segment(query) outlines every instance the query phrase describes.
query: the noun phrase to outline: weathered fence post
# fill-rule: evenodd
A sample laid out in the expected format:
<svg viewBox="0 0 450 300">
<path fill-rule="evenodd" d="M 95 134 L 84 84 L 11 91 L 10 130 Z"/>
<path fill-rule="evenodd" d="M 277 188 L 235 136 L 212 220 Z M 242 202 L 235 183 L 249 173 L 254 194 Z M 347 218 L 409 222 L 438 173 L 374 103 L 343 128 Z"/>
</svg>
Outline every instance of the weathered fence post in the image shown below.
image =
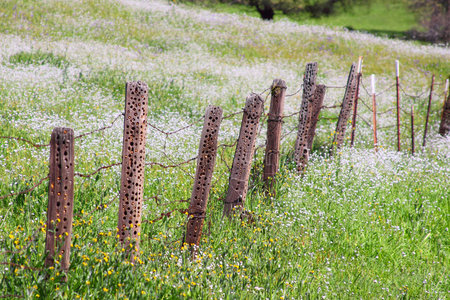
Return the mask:
<svg viewBox="0 0 450 300">
<path fill-rule="evenodd" d="M 197 166 L 195 178 L 188 211 L 189 218 L 186 229 L 185 241 L 189 246 L 198 246 L 200 241 L 204 219 L 206 215 L 207 204 L 211 187 L 211 182 L 214 169 L 216 156 L 219 130 L 222 119 L 222 108 L 215 106 L 208 106 L 205 115 L 205 119 L 201 136 L 197 160 Z M 192 256 L 195 256 L 195 247 L 191 248 Z"/>
<path fill-rule="evenodd" d="M 356 64 L 352 64 L 350 69 L 344 96 L 342 103 L 341 110 L 338 119 L 334 137 L 333 142 L 333 148 L 339 149 L 342 145 L 344 141 L 346 128 L 348 121 L 353 105 L 355 97 L 356 91 Z"/>
<path fill-rule="evenodd" d="M 317 61 L 312 63 L 308 63 L 306 66 L 305 72 L 303 80 L 303 90 L 302 101 L 299 116 L 298 132 L 295 146 L 294 157 L 297 165 L 297 169 L 299 172 L 303 172 L 306 166 L 309 156 L 310 149 L 308 149 L 308 134 L 310 125 L 311 115 L 311 106 L 312 98 L 314 94 L 316 86 L 315 82 L 317 74 L 318 66 Z"/>
<path fill-rule="evenodd" d="M 415 153 L 415 140 L 414 123 L 414 107 L 412 103 L 411 105 L 411 154 L 414 155 Z"/>
<path fill-rule="evenodd" d="M 448 80 L 447 78 L 446 85 L 446 90 L 445 92 L 446 98 L 444 103 L 442 112 L 441 117 L 441 121 L 439 129 L 439 134 L 443 136 L 447 135 L 450 131 L 450 93 L 448 93 Z"/>
<path fill-rule="evenodd" d="M 423 145 L 421 146 L 425 147 L 426 145 L 426 139 L 428 127 L 429 117 L 431 106 L 433 90 L 435 78 L 435 76 L 433 73 L 432 77 L 430 89 L 429 99 L 427 111 L 425 126 L 424 131 L 423 141 Z"/>
<path fill-rule="evenodd" d="M 119 239 L 123 246 L 127 251 L 128 255 L 133 252 L 138 254 L 140 236 L 141 216 L 141 211 L 143 199 L 145 155 L 145 150 L 147 126 L 148 98 L 148 88 L 145 83 L 138 81 L 136 82 L 128 82 L 126 85 L 125 110 L 123 142 L 122 155 L 122 166 L 119 209 L 118 228 Z"/>
<path fill-rule="evenodd" d="M 72 129 L 68 128 L 56 128 L 52 131 L 50 146 L 50 161 L 49 184 L 47 218 L 46 244 L 45 246 L 46 252 L 45 267 L 53 266 L 55 262 L 55 257 L 61 256 L 61 270 L 68 271 L 70 264 L 70 252 L 73 212 L 74 188 L 74 133 Z"/>
<path fill-rule="evenodd" d="M 375 76 L 373 73 L 371 76 L 372 98 L 372 102 L 373 118 L 373 127 L 374 141 L 374 145 L 375 151 L 378 151 L 377 132 L 376 112 L 376 102 L 375 83 Z"/>
<path fill-rule="evenodd" d="M 316 125 L 317 127 L 318 118 L 322 107 L 326 89 L 326 85 L 317 85 L 313 96 L 312 107 L 312 111 L 309 131 L 308 136 L 308 149 L 311 150 L 312 148 L 315 135 Z"/>
<path fill-rule="evenodd" d="M 400 130 L 400 91 L 399 72 L 399 61 L 397 60 L 395 61 L 396 67 L 396 97 L 397 117 L 397 139 L 398 151 L 401 151 L 401 147 Z"/>
<path fill-rule="evenodd" d="M 270 192 L 273 196 L 274 190 L 274 177 L 278 170 L 280 153 L 279 153 L 281 133 L 282 121 L 284 106 L 284 100 L 287 87 L 285 81 L 281 79 L 274 79 L 271 88 L 271 102 L 268 117 L 266 150 L 265 151 L 264 166 L 263 179 L 266 186 L 266 190 Z"/>
<path fill-rule="evenodd" d="M 355 94 L 353 111 L 352 122 L 351 138 L 351 142 L 350 147 L 354 147 L 354 143 L 356 124 L 357 111 L 359 95 L 359 90 L 360 82 L 362 74 L 362 56 L 360 56 L 358 62 L 358 66 L 356 82 L 356 90 Z"/>
<path fill-rule="evenodd" d="M 248 182 L 254 151 L 254 147 L 258 130 L 260 117 L 263 109 L 264 102 L 260 95 L 253 93 L 247 97 L 239 136 L 234 157 L 229 181 L 229 185 L 224 205 L 223 216 L 230 216 L 234 208 L 238 206 L 241 208 L 244 205 L 248 187 Z"/>
</svg>

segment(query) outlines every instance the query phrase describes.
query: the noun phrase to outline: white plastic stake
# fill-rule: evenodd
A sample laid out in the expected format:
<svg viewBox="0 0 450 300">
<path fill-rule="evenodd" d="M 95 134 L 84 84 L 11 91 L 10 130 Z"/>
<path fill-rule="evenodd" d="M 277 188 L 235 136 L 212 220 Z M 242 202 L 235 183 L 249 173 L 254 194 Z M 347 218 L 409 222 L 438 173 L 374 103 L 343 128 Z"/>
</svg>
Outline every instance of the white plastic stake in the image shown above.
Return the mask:
<svg viewBox="0 0 450 300">
<path fill-rule="evenodd" d="M 362 65 L 363 57 L 361 56 L 359 56 L 357 71 L 358 74 L 361 74 L 362 72 Z"/>
<path fill-rule="evenodd" d="M 395 61 L 396 69 L 396 77 L 399 77 L 399 61 L 397 60 Z"/>
<path fill-rule="evenodd" d="M 372 95 L 376 94 L 375 93 L 375 76 L 373 73 L 371 76 L 371 81 Z"/>
</svg>

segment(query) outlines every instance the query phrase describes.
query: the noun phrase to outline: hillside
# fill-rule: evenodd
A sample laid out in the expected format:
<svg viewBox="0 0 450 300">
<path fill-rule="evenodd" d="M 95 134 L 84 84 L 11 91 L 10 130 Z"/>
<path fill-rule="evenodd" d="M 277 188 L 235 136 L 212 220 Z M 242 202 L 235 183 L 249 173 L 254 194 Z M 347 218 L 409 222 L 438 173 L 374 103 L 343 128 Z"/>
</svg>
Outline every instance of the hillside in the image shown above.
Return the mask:
<svg viewBox="0 0 450 300">
<path fill-rule="evenodd" d="M 0 1 L 0 141 L 0 296 L 32 298 L 130 298 L 267 298 L 271 299 L 330 298 L 445 298 L 448 293 L 449 248 L 448 238 L 450 139 L 437 134 L 444 95 L 444 83 L 450 72 L 450 49 L 424 45 L 315 25 L 303 25 L 284 19 L 269 23 L 250 16 L 222 13 L 161 1 L 128 0 L 32 1 Z M 222 218 L 222 209 L 235 148 L 223 145 L 233 145 L 238 136 L 242 110 L 248 93 L 255 92 L 270 100 L 269 89 L 274 78 L 282 78 L 288 84 L 284 115 L 298 113 L 301 102 L 301 85 L 306 62 L 318 61 L 318 82 L 327 86 L 324 105 L 331 108 L 322 111 L 307 172 L 301 177 L 295 170 L 292 155 L 298 116 L 283 119 L 282 163 L 274 197 L 266 196 L 260 179 L 263 162 L 267 123 L 262 123 L 253 164 L 245 208 L 254 217 L 251 221 Z M 154 164 L 145 169 L 143 219 L 139 261 L 133 265 L 122 258 L 116 234 L 122 148 L 125 83 L 137 79 L 149 85 L 149 111 L 145 161 L 159 163 L 164 166 L 184 164 L 166 168 Z M 59 267 L 44 271 L 45 224 L 47 216 L 48 186 L 47 181 L 24 195 L 1 196 L 29 189 L 48 174 L 49 147 L 34 147 L 21 139 L 47 145 L 54 127 L 72 127 L 77 136 L 105 126 L 102 131 L 79 138 L 75 144 L 75 173 L 90 174 L 103 166 L 117 164 L 89 176 L 76 178 L 71 259 L 72 264 L 65 283 Z M 219 136 L 220 149 L 215 168 L 207 215 L 197 260 L 191 261 L 182 241 L 187 217 L 184 213 L 191 195 L 196 158 L 202 125 L 201 119 L 208 104 L 221 105 L 225 115 L 236 114 L 223 120 Z M 373 149 L 370 108 L 360 104 L 355 147 L 350 149 L 347 143 L 336 156 L 328 156 L 350 66 L 360 56 L 364 56 L 361 101 L 370 106 L 370 74 L 376 74 L 376 83 L 380 149 L 376 154 Z M 396 152 L 395 113 L 395 59 L 400 61 L 403 151 Z M 427 146 L 421 147 L 432 73 L 435 81 Z M 416 155 L 410 155 L 410 105 L 415 109 Z M 269 108 L 268 99 L 264 105 L 266 114 Z"/>
</svg>

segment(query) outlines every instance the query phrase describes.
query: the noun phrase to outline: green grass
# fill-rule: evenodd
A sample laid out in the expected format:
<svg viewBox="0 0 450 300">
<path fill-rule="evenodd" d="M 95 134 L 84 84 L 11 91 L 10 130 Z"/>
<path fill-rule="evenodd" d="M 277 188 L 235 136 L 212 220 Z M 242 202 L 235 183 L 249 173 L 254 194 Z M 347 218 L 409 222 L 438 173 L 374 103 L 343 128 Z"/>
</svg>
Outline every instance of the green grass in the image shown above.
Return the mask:
<svg viewBox="0 0 450 300">
<path fill-rule="evenodd" d="M 416 111 L 417 155 L 409 155 L 409 115 L 402 113 L 402 152 L 396 153 L 395 131 L 389 126 L 379 132 L 381 151 L 374 154 L 371 129 L 358 118 L 355 149 L 345 147 L 332 158 L 328 154 L 339 109 L 323 110 L 308 168 L 303 176 L 297 175 L 293 155 L 295 134 L 287 135 L 281 146 L 281 167 L 276 179 L 275 195 L 266 195 L 261 181 L 264 147 L 259 148 L 253 161 L 245 209 L 252 218 L 222 218 L 223 200 L 227 192 L 230 165 L 233 161 L 235 147 L 220 147 L 198 257 L 193 261 L 183 239 L 187 217 L 183 212 L 192 191 L 195 161 L 178 168 L 146 167 L 145 172 L 144 199 L 139 259 L 132 263 L 126 259 L 116 236 L 120 167 L 104 170 L 88 179 L 76 177 L 71 265 L 67 276 L 62 272 L 58 258 L 54 269 L 44 269 L 45 230 L 40 227 L 46 222 L 48 194 L 47 181 L 29 194 L 0 199 L 0 296 L 33 299 L 149 299 L 210 299 L 393 298 L 416 299 L 445 298 L 448 293 L 449 246 L 448 233 L 449 141 L 436 135 L 442 102 L 443 80 L 450 72 L 448 50 L 377 38 L 336 29 L 305 27 L 284 21 L 272 23 L 241 15 L 214 14 L 191 6 L 168 7 L 166 2 L 77 1 L 49 1 L 37 5 L 34 1 L 0 1 L 0 33 L 0 136 L 20 137 L 41 144 L 48 143 L 53 127 L 72 127 L 77 135 L 108 125 L 123 111 L 125 81 L 142 80 L 149 85 L 149 123 L 169 132 L 193 123 L 193 126 L 168 136 L 150 127 L 147 136 L 146 161 L 172 165 L 196 156 L 202 125 L 200 118 L 208 104 L 221 105 L 225 115 L 241 111 L 248 93 L 266 90 L 277 76 L 286 80 L 290 95 L 299 89 L 305 62 L 319 61 L 319 82 L 329 85 L 345 85 L 349 65 L 360 55 L 364 56 L 364 84 L 369 87 L 368 74 L 377 73 L 377 87 L 381 90 L 393 83 L 394 59 L 401 59 L 402 82 L 409 93 L 424 94 L 413 101 Z M 28 189 L 48 174 L 48 148 L 34 148 L 20 141 L 0 139 L 0 196 Z M 110 128 L 75 141 L 75 171 L 85 174 L 121 160 L 123 123 L 120 119 Z M 420 147 L 431 73 L 437 75 L 427 148 Z M 220 144 L 231 144 L 236 140 L 242 115 L 238 114 L 221 122 Z M 395 100 L 395 89 L 377 96 L 380 112 L 391 108 Z M 324 106 L 341 103 L 344 90 L 327 88 Z M 285 114 L 290 114 L 300 109 L 301 93 L 286 98 Z M 283 134 L 297 127 L 296 115 L 283 120 Z M 383 127 L 396 121 L 393 114 L 382 114 L 378 120 Z M 371 112 L 360 104 L 360 115 L 370 121 Z M 402 94 L 402 107 L 407 110 L 412 100 Z M 371 99 L 362 91 L 362 100 L 369 104 Z M 265 139 L 263 130 L 257 144 L 262 146 Z M 269 108 L 268 99 L 265 104 L 265 114 Z"/>
</svg>

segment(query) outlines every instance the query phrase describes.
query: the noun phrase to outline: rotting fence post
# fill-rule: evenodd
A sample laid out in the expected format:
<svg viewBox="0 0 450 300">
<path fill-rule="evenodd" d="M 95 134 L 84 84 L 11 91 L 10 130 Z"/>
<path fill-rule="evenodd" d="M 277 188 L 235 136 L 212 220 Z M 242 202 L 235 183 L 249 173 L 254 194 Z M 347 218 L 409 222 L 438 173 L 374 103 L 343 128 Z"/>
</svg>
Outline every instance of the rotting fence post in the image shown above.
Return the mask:
<svg viewBox="0 0 450 300">
<path fill-rule="evenodd" d="M 333 142 L 333 148 L 339 149 L 342 145 L 344 141 L 347 123 L 353 106 L 353 102 L 355 98 L 356 90 L 356 64 L 352 64 L 349 73 L 345 92 L 340 113 L 338 119 L 337 123 L 334 137 Z"/>
<path fill-rule="evenodd" d="M 267 140 L 265 152 L 263 179 L 266 186 L 266 190 L 270 192 L 273 196 L 274 190 L 274 186 L 275 176 L 278 171 L 280 154 L 279 150 L 280 148 L 280 142 L 285 95 L 287 87 L 285 81 L 281 79 L 274 79 L 271 88 L 271 102 L 268 116 L 267 135 Z"/>
<path fill-rule="evenodd" d="M 375 76 L 373 73 L 371 76 L 372 100 L 372 104 L 373 116 L 373 129 L 374 141 L 374 145 L 375 151 L 378 151 L 377 131 L 376 112 L 376 103 L 375 84 Z"/>
<path fill-rule="evenodd" d="M 259 122 L 263 108 L 264 102 L 260 95 L 252 93 L 247 98 L 238 140 L 231 170 L 227 195 L 225 199 L 223 214 L 225 216 L 231 216 L 234 208 L 238 207 L 242 208 L 245 202 L 248 186 L 248 181 L 250 173 L 251 165 L 254 153 L 254 148 L 258 132 Z"/>
<path fill-rule="evenodd" d="M 304 172 L 309 156 L 310 149 L 308 149 L 308 134 L 310 125 L 311 115 L 311 106 L 312 98 L 314 94 L 316 87 L 316 80 L 318 68 L 317 62 L 313 62 L 306 65 L 305 73 L 303 79 L 303 88 L 302 101 L 299 115 L 299 119 L 298 130 L 295 147 L 294 156 L 297 165 L 297 169 L 300 173 Z"/>
<path fill-rule="evenodd" d="M 439 134 L 443 136 L 447 135 L 450 131 L 450 93 L 448 93 L 449 85 L 449 81 L 447 78 L 446 82 L 445 91 L 445 95 L 443 108 L 441 116 L 441 121 L 439 129 Z"/>
<path fill-rule="evenodd" d="M 50 146 L 50 164 L 49 181 L 46 240 L 45 251 L 46 249 L 45 267 L 52 267 L 55 263 L 55 257 L 61 255 L 60 265 L 62 270 L 68 271 L 70 264 L 70 251 L 72 227 L 73 216 L 74 186 L 74 133 L 72 129 L 68 128 L 56 128 L 52 131 Z"/>
<path fill-rule="evenodd" d="M 190 246 L 198 246 L 201 238 L 203 224 L 205 219 L 208 200 L 211 187 L 211 182 L 214 169 L 217 151 L 218 136 L 223 113 L 222 108 L 210 105 L 206 110 L 205 119 L 201 136 L 197 160 L 197 166 L 194 184 L 188 211 L 189 218 L 187 223 L 185 241 Z M 195 255 L 195 247 L 191 247 L 191 251 L 194 258 Z"/>
<path fill-rule="evenodd" d="M 142 82 L 138 81 L 136 82 L 128 82 L 126 85 L 125 110 L 123 142 L 122 157 L 122 166 L 118 223 L 118 229 L 119 239 L 122 245 L 127 250 L 126 254 L 129 255 L 134 252 L 137 256 L 139 252 L 139 247 L 141 220 L 141 213 L 143 198 L 145 157 L 145 150 L 147 126 L 148 100 L 148 86 Z M 130 257 L 134 261 L 134 254 Z"/>
<path fill-rule="evenodd" d="M 312 111 L 309 130 L 307 144 L 308 142 L 308 149 L 312 149 L 317 124 L 319 115 L 322 107 L 326 89 L 326 85 L 317 85 L 313 96 L 312 107 Z"/>
<path fill-rule="evenodd" d="M 350 147 L 353 147 L 354 145 L 355 134 L 356 126 L 357 109 L 359 96 L 359 90 L 360 82 L 362 74 L 362 56 L 360 56 L 358 62 L 358 66 L 356 82 L 356 90 L 355 94 L 353 112 L 352 121 L 351 140 Z"/>
<path fill-rule="evenodd" d="M 397 117 L 397 139 L 398 151 L 401 151 L 401 147 L 400 128 L 400 91 L 399 72 L 399 61 L 397 60 L 395 61 L 396 69 L 396 97 Z"/>
<path fill-rule="evenodd" d="M 426 145 L 426 139 L 428 127 L 430 110 L 431 108 L 432 97 L 434 84 L 435 79 L 435 75 L 433 73 L 432 77 L 430 89 L 430 91 L 428 105 L 426 119 L 424 131 L 423 141 L 423 145 L 421 146 L 425 147 Z"/>
</svg>

